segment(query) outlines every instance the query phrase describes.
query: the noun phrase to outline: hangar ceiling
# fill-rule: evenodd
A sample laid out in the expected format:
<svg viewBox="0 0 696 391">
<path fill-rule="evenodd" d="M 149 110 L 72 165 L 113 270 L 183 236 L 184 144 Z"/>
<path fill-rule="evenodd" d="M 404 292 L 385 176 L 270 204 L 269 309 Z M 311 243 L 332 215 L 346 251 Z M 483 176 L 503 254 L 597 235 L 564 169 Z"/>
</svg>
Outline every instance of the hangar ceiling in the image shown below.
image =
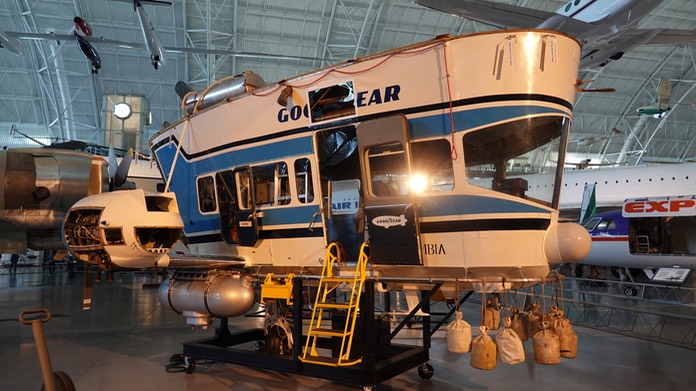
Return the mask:
<svg viewBox="0 0 696 391">
<path fill-rule="evenodd" d="M 167 50 L 165 65 L 156 70 L 152 67 L 132 4 L 115 0 L 3 0 L 0 4 L 0 30 L 21 34 L 22 56 L 0 49 L 0 146 L 14 147 L 73 140 L 104 143 L 105 95 L 144 96 L 149 103 L 152 124 L 145 128 L 146 137 L 158 131 L 163 123 L 177 121 L 180 111 L 180 101 L 173 87 L 180 80 L 186 81 L 195 89 L 202 89 L 213 81 L 249 70 L 272 82 L 345 60 L 425 40 L 441 34 L 463 34 L 492 29 L 486 26 L 418 6 L 407 0 L 289 0 L 281 1 L 243 0 L 173 0 L 171 6 L 145 5 L 145 10 Z M 569 162 L 591 159 L 593 163 L 624 164 L 689 161 L 696 159 L 696 60 L 693 46 L 645 46 L 628 53 L 597 72 L 583 70 L 578 78 L 597 80 L 589 88 L 615 88 L 613 93 L 578 93 L 569 149 Z M 696 2 L 688 0 L 666 0 L 643 21 L 641 27 L 696 29 Z M 81 54 L 75 40 L 52 39 L 51 34 L 72 34 L 76 14 L 88 21 L 94 32 L 94 43 L 103 64 L 97 74 L 92 74 L 89 61 Z M 662 118 L 638 116 L 635 109 L 652 102 L 661 76 L 672 80 L 671 112 Z M 551 0 L 497 0 L 553 12 L 566 2 Z"/>
</svg>

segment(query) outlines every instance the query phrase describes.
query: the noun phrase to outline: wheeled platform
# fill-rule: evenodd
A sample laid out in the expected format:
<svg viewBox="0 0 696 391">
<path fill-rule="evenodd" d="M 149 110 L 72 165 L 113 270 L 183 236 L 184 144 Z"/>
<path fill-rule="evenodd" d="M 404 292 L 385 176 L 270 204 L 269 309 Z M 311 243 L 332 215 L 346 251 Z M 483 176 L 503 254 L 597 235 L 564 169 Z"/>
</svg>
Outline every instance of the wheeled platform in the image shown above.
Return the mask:
<svg viewBox="0 0 696 391">
<path fill-rule="evenodd" d="M 440 322 L 433 331 L 429 315 L 423 317 L 422 340 L 421 346 L 393 344 L 392 340 L 399 331 L 413 319 L 415 313 L 421 310 L 426 313 L 430 313 L 430 296 L 440 287 L 436 283 L 430 291 L 423 291 L 420 304 L 391 331 L 389 321 L 375 313 L 375 281 L 367 280 L 365 284 L 365 291 L 360 302 L 360 315 L 356 326 L 358 331 L 353 342 L 353 354 L 362 356 L 361 362 L 351 366 L 338 366 L 322 365 L 304 362 L 299 359 L 307 337 L 303 332 L 303 327 L 293 327 L 292 331 L 294 343 L 290 355 L 279 355 L 261 351 L 259 341 L 265 341 L 265 330 L 261 328 L 232 333 L 228 330 L 228 318 L 223 318 L 214 338 L 205 339 L 184 343 L 183 348 L 186 373 L 195 372 L 195 360 L 201 359 L 229 363 L 326 379 L 337 382 L 355 384 L 368 389 L 376 385 L 413 368 L 419 367 L 419 374 L 424 380 L 433 376 L 433 369 L 428 362 L 432 335 L 443 322 Z M 293 281 L 294 303 L 292 309 L 293 324 L 303 319 L 304 307 L 302 290 L 304 281 L 301 277 L 295 277 Z M 323 349 L 329 349 L 336 355 L 338 350 L 334 338 L 325 338 L 316 347 Z M 340 316 L 332 315 L 332 322 L 341 322 Z M 389 300 L 386 305 L 389 309 Z"/>
</svg>

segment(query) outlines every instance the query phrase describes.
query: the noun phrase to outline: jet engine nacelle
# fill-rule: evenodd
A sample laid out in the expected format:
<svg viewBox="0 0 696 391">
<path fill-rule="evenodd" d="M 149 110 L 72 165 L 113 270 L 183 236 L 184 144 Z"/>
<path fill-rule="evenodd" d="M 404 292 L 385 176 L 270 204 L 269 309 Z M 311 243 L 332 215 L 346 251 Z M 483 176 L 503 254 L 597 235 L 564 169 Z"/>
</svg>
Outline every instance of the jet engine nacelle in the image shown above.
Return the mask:
<svg viewBox="0 0 696 391">
<path fill-rule="evenodd" d="M 75 203 L 69 211 L 63 224 L 63 235 L 65 244 L 72 253 L 83 261 L 100 265 L 108 269 L 115 268 L 145 268 L 168 263 L 169 258 L 167 253 L 180 237 L 183 227 L 183 222 L 179 213 L 176 199 L 173 193 L 147 193 L 140 189 L 111 192 L 89 196 Z"/>
<path fill-rule="evenodd" d="M 252 280 L 241 275 L 237 272 L 213 270 L 204 275 L 199 272 L 178 272 L 172 277 L 165 280 L 159 287 L 158 296 L 161 303 L 187 318 L 187 324 L 193 327 L 199 326 L 205 328 L 212 323 L 214 317 L 220 318 L 240 316 L 252 309 L 256 302 L 256 291 Z"/>
</svg>

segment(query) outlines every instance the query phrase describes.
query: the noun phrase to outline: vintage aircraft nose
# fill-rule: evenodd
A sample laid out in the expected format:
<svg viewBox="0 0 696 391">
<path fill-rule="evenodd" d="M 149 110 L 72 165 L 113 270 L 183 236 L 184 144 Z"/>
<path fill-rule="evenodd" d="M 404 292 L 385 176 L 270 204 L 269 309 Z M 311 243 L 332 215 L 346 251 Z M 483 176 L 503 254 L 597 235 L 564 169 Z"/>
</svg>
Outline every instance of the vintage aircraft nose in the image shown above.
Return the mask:
<svg viewBox="0 0 696 391">
<path fill-rule="evenodd" d="M 110 266 L 121 268 L 145 268 L 169 261 L 167 253 L 178 240 L 183 229 L 183 224 L 174 195 L 170 193 L 146 193 L 140 189 L 135 189 L 91 195 L 82 199 L 70 208 L 63 225 L 63 233 L 65 244 L 72 253 L 82 260 L 93 263 L 105 263 Z"/>
<path fill-rule="evenodd" d="M 561 223 L 549 229 L 545 242 L 545 247 L 544 249 L 546 257 L 549 263 L 561 263 L 576 262 L 585 258 L 589 253 L 591 249 L 591 237 L 585 228 L 576 223 L 566 222 L 568 223 Z"/>
</svg>

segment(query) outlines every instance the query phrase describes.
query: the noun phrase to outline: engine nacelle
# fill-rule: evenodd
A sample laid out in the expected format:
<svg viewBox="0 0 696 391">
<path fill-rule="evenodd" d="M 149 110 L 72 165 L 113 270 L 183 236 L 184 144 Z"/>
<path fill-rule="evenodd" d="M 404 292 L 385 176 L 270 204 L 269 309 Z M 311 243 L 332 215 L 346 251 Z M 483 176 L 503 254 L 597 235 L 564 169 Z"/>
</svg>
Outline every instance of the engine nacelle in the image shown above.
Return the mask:
<svg viewBox="0 0 696 391">
<path fill-rule="evenodd" d="M 87 195 L 108 191 L 108 179 L 105 162 L 101 157 L 78 152 L 48 149 L 11 149 L 0 151 L 0 168 L 4 183 L 0 187 L 3 206 L 0 217 L 19 226 L 35 229 L 54 229 L 59 227 L 69 207 Z"/>
<path fill-rule="evenodd" d="M 253 308 L 256 302 L 256 291 L 252 280 L 236 272 L 212 270 L 206 273 L 194 272 L 178 272 L 172 277 L 165 280 L 159 287 L 158 296 L 161 303 L 187 318 L 187 324 L 193 327 L 199 326 L 205 328 L 211 324 L 214 318 L 233 317 L 243 315 Z"/>
<path fill-rule="evenodd" d="M 85 197 L 70 208 L 63 224 L 63 235 L 65 244 L 72 253 L 83 261 L 102 265 L 107 268 L 143 268 L 155 266 L 159 262 L 163 264 L 169 263 L 168 252 L 180 237 L 183 227 L 183 221 L 178 211 L 176 199 L 173 193 L 147 193 L 140 189 L 118 191 Z"/>
</svg>

